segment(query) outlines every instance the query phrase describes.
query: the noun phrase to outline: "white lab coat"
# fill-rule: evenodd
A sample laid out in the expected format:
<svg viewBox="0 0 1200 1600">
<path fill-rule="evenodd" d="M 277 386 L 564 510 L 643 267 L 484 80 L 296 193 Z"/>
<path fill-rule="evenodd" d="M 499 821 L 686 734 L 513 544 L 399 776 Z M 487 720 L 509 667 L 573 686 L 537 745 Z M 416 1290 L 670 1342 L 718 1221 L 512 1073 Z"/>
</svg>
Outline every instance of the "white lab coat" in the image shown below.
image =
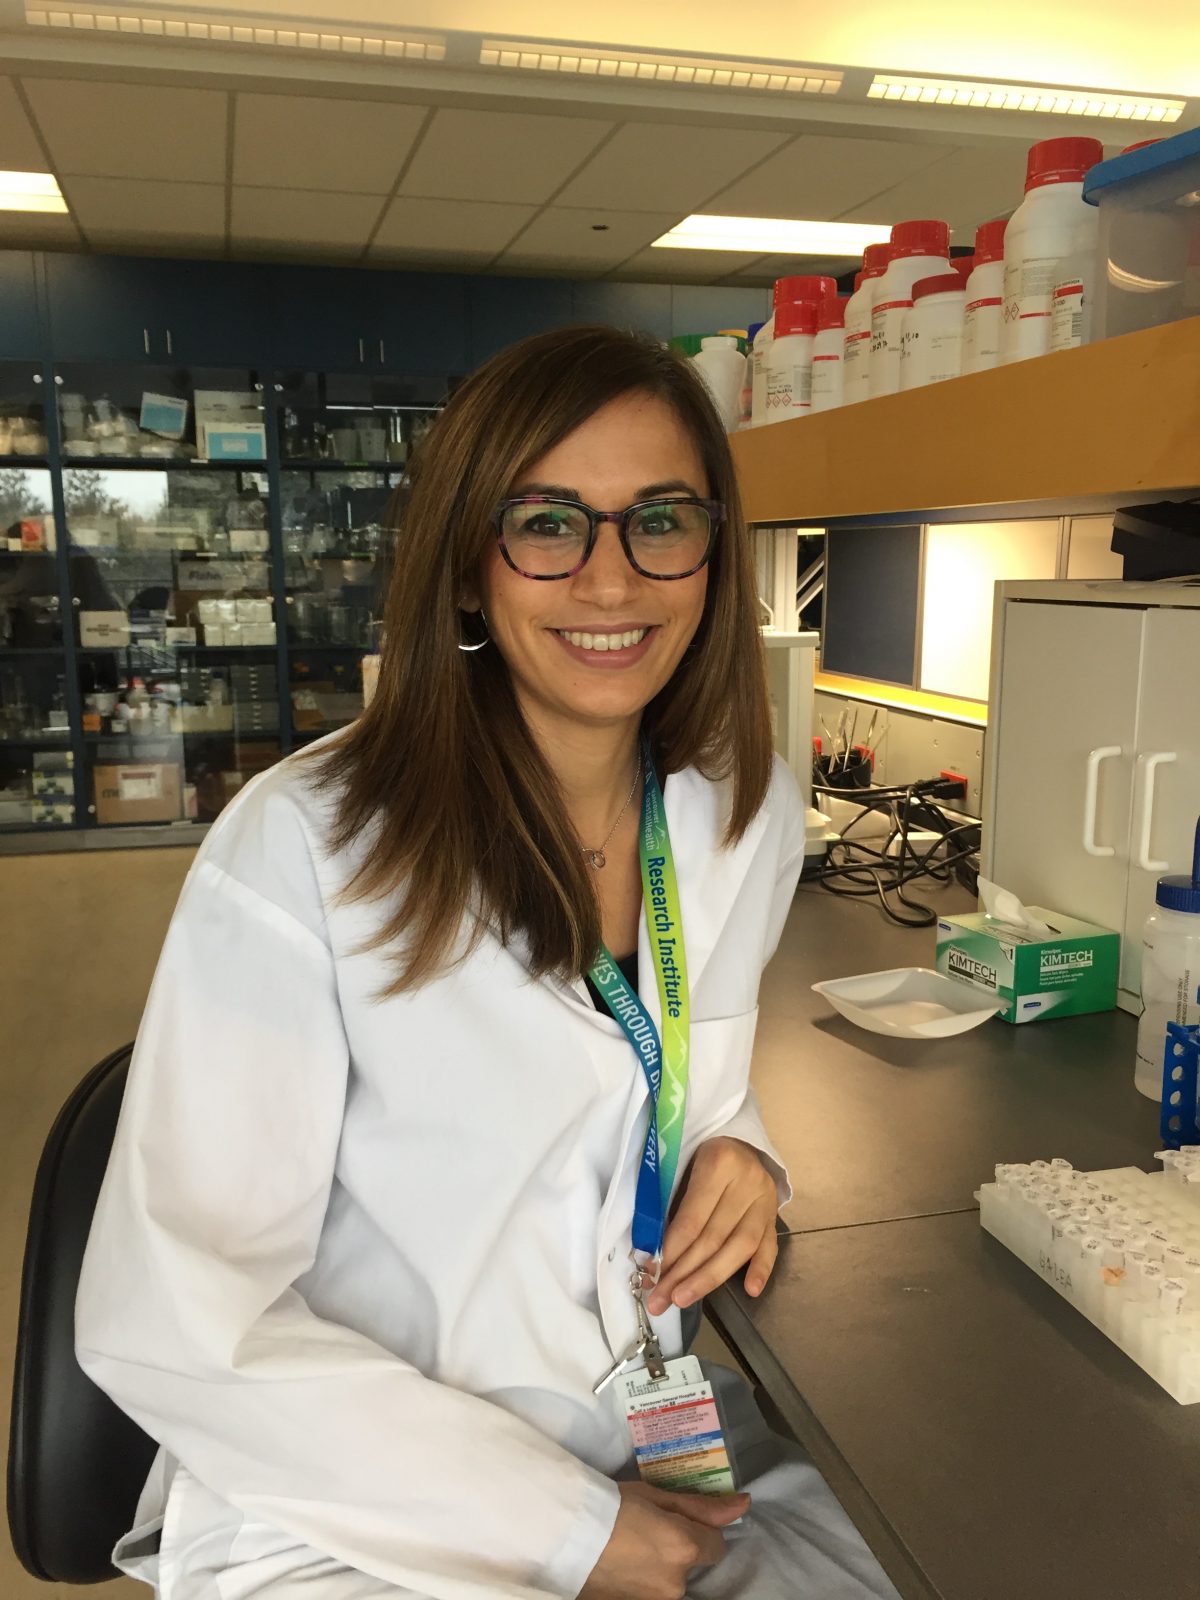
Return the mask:
<svg viewBox="0 0 1200 1600">
<path fill-rule="evenodd" d="M 158 1584 L 164 1600 L 239 1593 L 197 1569 L 197 1550 L 216 1573 L 244 1561 L 318 1559 L 365 1586 L 316 1588 L 321 1596 L 405 1590 L 442 1600 L 575 1596 L 611 1534 L 630 1444 L 616 1405 L 591 1387 L 636 1334 L 627 1260 L 635 1180 L 648 1107 L 644 1076 L 616 1022 L 594 1010 L 581 983 L 530 980 L 520 952 L 491 939 L 452 972 L 401 998 L 375 1000 L 388 971 L 383 955 L 359 948 L 382 912 L 336 898 L 359 854 L 323 851 L 325 811 L 294 757 L 255 779 L 212 827 L 189 874 L 165 942 L 139 1035 L 114 1148 L 86 1252 L 77 1305 L 77 1349 L 84 1370 L 163 1446 L 138 1510 L 139 1527 L 117 1550 L 124 1567 Z M 766 803 L 734 850 L 719 848 L 727 791 L 689 770 L 667 778 L 664 796 L 678 873 L 692 996 L 691 1065 L 681 1173 L 702 1140 L 728 1133 L 757 1146 L 788 1190 L 747 1083 L 760 975 L 779 938 L 802 860 L 805 815 L 793 780 L 778 764 Z M 657 1320 L 665 1352 L 679 1352 L 679 1317 L 674 1309 Z M 658 1017 L 655 985 L 642 981 L 643 1002 Z M 652 972 L 643 923 L 639 970 Z"/>
</svg>

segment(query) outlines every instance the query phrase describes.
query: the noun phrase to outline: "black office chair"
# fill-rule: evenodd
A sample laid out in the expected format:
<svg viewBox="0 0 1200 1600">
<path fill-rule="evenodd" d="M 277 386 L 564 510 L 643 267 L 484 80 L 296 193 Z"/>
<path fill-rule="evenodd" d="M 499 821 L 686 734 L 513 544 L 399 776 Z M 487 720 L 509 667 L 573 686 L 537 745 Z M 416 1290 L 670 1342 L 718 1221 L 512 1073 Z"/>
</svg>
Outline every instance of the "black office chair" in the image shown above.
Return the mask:
<svg viewBox="0 0 1200 1600">
<path fill-rule="evenodd" d="M 132 1047 L 126 1045 L 96 1066 L 70 1095 L 50 1131 L 38 1166 L 30 1212 L 21 1288 L 8 1469 L 8 1516 L 14 1550 L 26 1570 L 39 1579 L 72 1584 L 96 1583 L 117 1576 L 109 1557 L 118 1537 L 132 1526 L 136 1504 L 158 1446 L 82 1373 L 74 1353 L 74 1304 L 85 1245 L 116 1128 Z"/>
</svg>

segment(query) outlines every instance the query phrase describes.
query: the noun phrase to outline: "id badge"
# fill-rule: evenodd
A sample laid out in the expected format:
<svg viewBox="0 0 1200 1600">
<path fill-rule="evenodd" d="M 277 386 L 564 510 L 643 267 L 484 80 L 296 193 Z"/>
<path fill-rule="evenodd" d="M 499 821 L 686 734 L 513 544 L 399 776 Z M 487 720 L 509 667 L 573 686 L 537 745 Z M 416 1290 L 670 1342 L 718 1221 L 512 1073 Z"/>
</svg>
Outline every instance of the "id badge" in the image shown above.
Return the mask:
<svg viewBox="0 0 1200 1600">
<path fill-rule="evenodd" d="M 644 1369 L 621 1374 L 615 1381 L 633 1444 L 638 1470 L 643 1481 L 665 1490 L 717 1494 L 735 1491 L 734 1473 L 712 1384 L 704 1379 L 699 1357 L 687 1356 L 665 1362 L 667 1379 L 654 1383 Z"/>
</svg>

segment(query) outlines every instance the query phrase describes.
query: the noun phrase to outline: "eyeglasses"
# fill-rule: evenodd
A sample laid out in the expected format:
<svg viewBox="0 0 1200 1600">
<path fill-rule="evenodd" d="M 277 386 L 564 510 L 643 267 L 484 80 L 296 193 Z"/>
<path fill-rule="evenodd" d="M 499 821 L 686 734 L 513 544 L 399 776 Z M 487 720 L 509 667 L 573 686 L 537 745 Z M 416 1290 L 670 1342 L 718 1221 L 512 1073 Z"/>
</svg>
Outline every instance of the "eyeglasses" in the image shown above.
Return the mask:
<svg viewBox="0 0 1200 1600">
<path fill-rule="evenodd" d="M 601 523 L 616 522 L 624 553 L 635 571 L 650 579 L 671 580 L 687 577 L 701 569 L 710 557 L 714 536 L 724 517 L 725 507 L 721 502 L 688 498 L 639 502 L 620 512 L 598 510 L 580 501 L 543 496 L 524 496 L 502 501 L 495 514 L 494 525 L 503 557 L 512 570 L 534 580 L 566 579 L 581 570 L 593 553 Z"/>
</svg>

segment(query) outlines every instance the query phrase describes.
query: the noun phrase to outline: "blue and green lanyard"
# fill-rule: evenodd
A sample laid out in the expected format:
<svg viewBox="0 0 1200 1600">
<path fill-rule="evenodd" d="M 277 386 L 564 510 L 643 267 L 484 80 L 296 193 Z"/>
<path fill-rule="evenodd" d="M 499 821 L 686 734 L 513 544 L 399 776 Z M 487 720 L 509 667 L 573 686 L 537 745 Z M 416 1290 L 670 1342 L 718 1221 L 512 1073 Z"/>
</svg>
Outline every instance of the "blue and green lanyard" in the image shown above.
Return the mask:
<svg viewBox="0 0 1200 1600">
<path fill-rule="evenodd" d="M 637 1182 L 632 1238 L 635 1263 L 657 1277 L 671 1194 L 681 1152 L 689 1066 L 689 993 L 678 885 L 662 793 L 648 741 L 643 744 L 644 787 L 639 838 L 643 898 L 662 1016 L 662 1035 L 604 945 L 589 974 L 616 1021 L 621 1025 L 644 1071 L 650 1094 L 650 1120 Z"/>
</svg>

